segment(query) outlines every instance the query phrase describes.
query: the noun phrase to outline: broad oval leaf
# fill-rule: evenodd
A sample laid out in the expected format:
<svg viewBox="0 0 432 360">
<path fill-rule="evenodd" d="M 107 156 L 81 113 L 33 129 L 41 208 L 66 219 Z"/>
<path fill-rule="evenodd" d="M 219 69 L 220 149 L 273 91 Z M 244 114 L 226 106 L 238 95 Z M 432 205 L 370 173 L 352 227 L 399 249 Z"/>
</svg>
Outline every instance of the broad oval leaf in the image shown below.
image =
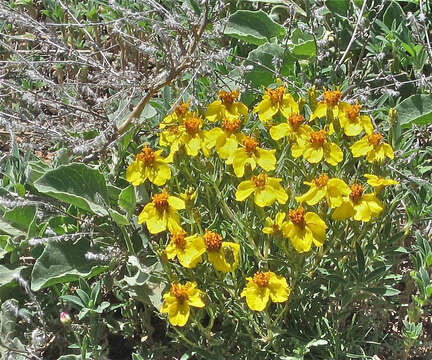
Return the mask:
<svg viewBox="0 0 432 360">
<path fill-rule="evenodd" d="M 427 125 L 432 124 L 432 95 L 428 94 L 417 94 L 411 96 L 404 100 L 395 107 L 398 112 L 398 117 L 401 127 L 410 127 L 415 124 L 418 125 Z"/>
<path fill-rule="evenodd" d="M 58 283 L 63 283 L 77 280 L 81 277 L 93 277 L 105 271 L 109 266 L 100 265 L 97 261 L 87 260 L 85 256 L 90 247 L 88 239 L 80 239 L 78 243 L 68 242 L 56 242 L 48 243 L 41 256 L 37 259 L 32 272 L 32 277 L 31 290 L 38 291 L 42 289 Z"/>
<path fill-rule="evenodd" d="M 109 198 L 106 184 L 104 176 L 97 170 L 82 164 L 75 163 L 67 165 L 63 165 L 53 170 L 47 172 L 34 183 L 35 188 L 40 192 L 47 195 L 98 215 L 105 216 L 108 214 L 104 207 L 99 203 L 98 194 L 107 204 Z"/>
<path fill-rule="evenodd" d="M 238 10 L 229 18 L 227 26 L 225 29 L 224 34 L 244 41 L 251 44 L 257 45 L 261 45 L 269 41 L 271 38 L 285 35 L 286 31 L 284 27 L 272 20 L 266 13 L 261 10 L 257 11 L 243 10 Z"/>
</svg>

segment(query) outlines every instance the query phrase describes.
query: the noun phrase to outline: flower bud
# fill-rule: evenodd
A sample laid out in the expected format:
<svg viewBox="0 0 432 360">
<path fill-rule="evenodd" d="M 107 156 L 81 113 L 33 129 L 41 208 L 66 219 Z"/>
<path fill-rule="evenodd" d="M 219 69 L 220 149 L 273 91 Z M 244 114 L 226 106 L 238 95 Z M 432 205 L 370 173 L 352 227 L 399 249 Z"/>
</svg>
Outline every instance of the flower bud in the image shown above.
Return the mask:
<svg viewBox="0 0 432 360">
<path fill-rule="evenodd" d="M 69 325 L 71 322 L 71 318 L 69 314 L 65 312 L 61 312 L 59 316 L 59 318 L 60 322 L 64 325 Z"/>
<path fill-rule="evenodd" d="M 390 108 L 389 111 L 388 116 L 390 124 L 393 125 L 395 124 L 397 119 L 398 113 L 396 109 L 392 108 Z"/>
</svg>

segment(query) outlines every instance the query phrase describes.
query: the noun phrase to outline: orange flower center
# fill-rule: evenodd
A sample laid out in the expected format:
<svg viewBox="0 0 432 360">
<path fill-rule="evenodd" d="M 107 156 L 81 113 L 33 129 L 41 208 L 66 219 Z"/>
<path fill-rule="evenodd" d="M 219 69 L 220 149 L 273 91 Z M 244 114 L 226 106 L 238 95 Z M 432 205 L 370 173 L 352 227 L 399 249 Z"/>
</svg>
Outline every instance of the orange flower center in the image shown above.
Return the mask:
<svg viewBox="0 0 432 360">
<path fill-rule="evenodd" d="M 157 210 L 165 210 L 168 206 L 168 199 L 169 195 L 165 189 L 160 194 L 156 194 L 152 197 L 152 201 L 155 206 Z"/>
<path fill-rule="evenodd" d="M 384 137 L 380 134 L 378 133 L 374 133 L 370 135 L 368 135 L 368 140 L 369 144 L 375 146 L 379 145 L 379 144 L 383 138 Z"/>
<path fill-rule="evenodd" d="M 278 87 L 280 88 L 272 89 L 266 89 L 265 93 L 268 95 L 273 105 L 276 104 L 278 104 L 282 102 L 284 94 L 285 94 L 285 87 Z"/>
<path fill-rule="evenodd" d="M 246 136 L 244 140 L 243 139 L 243 144 L 245 147 L 245 149 L 248 154 L 252 154 L 256 149 L 259 144 L 257 140 L 250 136 Z"/>
<path fill-rule="evenodd" d="M 303 116 L 299 114 L 291 114 L 288 120 L 292 127 L 296 128 L 304 122 L 305 120 Z"/>
<path fill-rule="evenodd" d="M 333 91 L 327 90 L 324 89 L 323 96 L 325 103 L 329 106 L 333 106 L 337 105 L 342 95 L 340 91 L 338 90 Z"/>
<path fill-rule="evenodd" d="M 260 189 L 264 188 L 264 187 L 266 183 L 266 174 L 264 173 L 262 173 L 257 176 L 252 176 L 252 178 L 251 179 L 255 186 L 255 187 Z"/>
<path fill-rule="evenodd" d="M 140 153 L 136 155 L 136 160 L 141 161 L 145 163 L 145 165 L 150 165 L 154 162 L 155 158 L 155 153 L 151 148 L 146 145 L 146 146 L 143 147 Z"/>
<path fill-rule="evenodd" d="M 351 105 L 347 111 L 347 117 L 350 119 L 348 120 L 354 121 L 358 116 L 360 112 L 362 106 L 357 103 L 358 104 Z"/>
<path fill-rule="evenodd" d="M 313 132 L 310 134 L 310 138 L 309 140 L 312 145 L 318 147 L 323 146 L 324 143 L 326 139 L 326 131 L 324 130 L 321 130 Z"/>
<path fill-rule="evenodd" d="M 174 135 L 177 134 L 178 134 L 179 130 L 179 128 L 176 124 L 175 126 L 169 126 L 168 129 L 169 133 Z"/>
<path fill-rule="evenodd" d="M 186 242 L 185 238 L 186 232 L 182 230 L 178 231 L 177 231 L 171 234 L 171 237 L 174 243 L 178 248 L 183 249 L 185 248 Z"/>
<path fill-rule="evenodd" d="M 192 117 L 189 117 L 185 120 L 184 125 L 187 132 L 188 133 L 192 135 L 196 134 L 199 130 L 202 124 L 202 122 L 201 118 L 194 116 L 190 116 Z"/>
<path fill-rule="evenodd" d="M 311 181 L 318 187 L 321 188 L 327 185 L 329 179 L 327 174 L 323 173 L 325 174 L 322 174 L 316 178 Z"/>
<path fill-rule="evenodd" d="M 180 103 L 179 105 L 175 107 L 175 111 L 176 115 L 180 117 L 185 115 L 189 108 L 189 103 Z"/>
<path fill-rule="evenodd" d="M 224 119 L 222 123 L 223 129 L 231 133 L 233 133 L 237 132 L 240 128 L 241 122 L 239 118 L 234 118 L 236 119 Z"/>
<path fill-rule="evenodd" d="M 300 204 L 297 210 L 290 210 L 289 213 L 290 220 L 296 225 L 303 227 L 305 223 L 304 220 L 305 211 L 302 207 Z"/>
<path fill-rule="evenodd" d="M 206 231 L 206 232 L 203 237 L 204 242 L 208 251 L 218 251 L 220 248 L 222 243 L 222 239 L 221 235 L 211 231 Z"/>
<path fill-rule="evenodd" d="M 253 282 L 259 286 L 260 287 L 267 287 L 269 283 L 270 277 L 270 273 L 268 272 L 258 272 L 254 274 L 253 278 Z"/>
<path fill-rule="evenodd" d="M 229 92 L 222 90 L 219 93 L 219 97 L 224 105 L 230 105 L 237 99 L 239 95 L 239 91 L 237 90 L 231 91 L 233 92 Z"/>
<path fill-rule="evenodd" d="M 170 292 L 171 292 L 171 294 L 175 296 L 180 303 L 182 303 L 186 300 L 188 299 L 188 286 L 186 285 L 176 284 L 172 284 Z"/>
<path fill-rule="evenodd" d="M 359 201 L 361 199 L 363 192 L 364 188 L 361 184 L 357 184 L 357 183 L 350 186 L 351 192 L 350 196 L 351 200 L 355 203 Z"/>
</svg>

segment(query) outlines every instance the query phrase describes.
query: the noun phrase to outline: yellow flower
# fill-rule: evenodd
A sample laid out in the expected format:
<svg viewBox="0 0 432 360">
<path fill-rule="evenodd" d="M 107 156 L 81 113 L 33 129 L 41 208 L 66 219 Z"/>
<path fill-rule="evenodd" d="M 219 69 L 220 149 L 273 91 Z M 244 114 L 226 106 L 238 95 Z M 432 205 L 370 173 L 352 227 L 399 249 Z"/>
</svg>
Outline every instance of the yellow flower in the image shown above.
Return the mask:
<svg viewBox="0 0 432 360">
<path fill-rule="evenodd" d="M 305 211 L 300 204 L 298 210 L 289 210 L 289 215 L 290 221 L 286 222 L 283 229 L 284 236 L 289 238 L 296 251 L 300 253 L 309 251 L 313 242 L 316 247 L 321 247 L 325 240 L 327 227 L 323 220 L 315 213 L 311 212 L 304 213 Z"/>
<path fill-rule="evenodd" d="M 343 220 L 352 217 L 357 221 L 369 222 L 371 218 L 379 215 L 383 209 L 383 205 L 374 193 L 367 194 L 363 194 L 364 189 L 362 185 L 358 183 L 351 185 L 351 193 L 340 207 L 336 208 L 331 217 L 336 220 Z"/>
<path fill-rule="evenodd" d="M 345 135 L 350 136 L 357 136 L 364 130 L 367 134 L 371 134 L 373 131 L 373 127 L 372 122 L 369 116 L 360 114 L 361 106 L 357 103 L 352 105 L 344 102 L 339 105 L 340 110 L 339 115 L 339 122 L 341 127 L 344 131 Z"/>
<path fill-rule="evenodd" d="M 393 149 L 389 144 L 382 141 L 383 137 L 380 133 L 374 133 L 365 136 L 356 142 L 351 146 L 351 150 L 354 157 L 360 157 L 366 155 L 366 160 L 371 163 L 378 161 L 383 161 L 387 157 L 393 160 L 394 156 Z"/>
<path fill-rule="evenodd" d="M 248 108 L 243 103 L 234 101 L 238 98 L 239 94 L 238 90 L 227 92 L 223 90 L 219 92 L 219 96 L 220 100 L 217 100 L 210 104 L 206 112 L 205 116 L 208 121 L 213 122 L 220 120 L 228 119 L 233 118 L 239 118 L 242 114 L 245 120 L 248 118 Z"/>
<path fill-rule="evenodd" d="M 277 200 L 281 204 L 285 204 L 288 198 L 288 195 L 285 191 L 280 183 L 282 179 L 269 177 L 264 173 L 259 174 L 261 175 L 254 176 L 249 180 L 244 181 L 239 184 L 235 197 L 237 201 L 243 201 L 253 193 L 254 195 L 254 203 L 260 207 L 270 206 Z"/>
<path fill-rule="evenodd" d="M 179 231 L 174 231 L 171 235 L 170 243 L 167 246 L 165 250 L 168 259 L 171 260 L 178 258 L 179 262 L 183 267 L 191 269 L 195 267 L 199 263 L 202 261 L 202 254 L 205 253 L 205 247 L 202 239 L 197 235 L 186 236 L 186 232 L 182 230 L 177 230 Z"/>
<path fill-rule="evenodd" d="M 185 204 L 183 200 L 168 194 L 168 192 L 164 189 L 161 193 L 154 195 L 151 202 L 147 203 L 138 217 L 138 223 L 140 224 L 145 222 L 150 233 L 154 234 L 159 233 L 167 229 L 171 232 L 181 229 L 180 224 L 180 220 L 178 210 L 185 209 Z"/>
<path fill-rule="evenodd" d="M 194 113 L 190 113 L 185 119 L 183 125 L 179 125 L 177 133 L 178 133 L 177 137 L 171 144 L 171 149 L 170 153 L 167 158 L 168 160 L 172 161 L 175 153 L 183 146 L 187 155 L 192 156 L 197 156 L 199 151 L 202 150 L 205 156 L 209 156 L 210 151 L 207 146 L 206 132 L 201 130 L 203 123 L 202 119 L 198 115 Z"/>
<path fill-rule="evenodd" d="M 206 146 L 209 150 L 215 147 L 216 151 L 221 159 L 227 159 L 237 150 L 239 142 L 243 139 L 244 135 L 245 134 L 239 133 L 241 126 L 241 120 L 238 118 L 233 118 L 229 119 L 224 119 L 222 122 L 222 128 L 216 127 L 206 132 Z"/>
<path fill-rule="evenodd" d="M 398 181 L 391 179 L 385 178 L 378 176 L 370 174 L 364 174 L 364 178 L 365 176 L 368 180 L 367 182 L 370 186 L 378 188 L 385 186 L 394 185 L 398 185 L 399 183 Z"/>
<path fill-rule="evenodd" d="M 311 116 L 310 121 L 314 120 L 314 119 L 329 116 L 331 121 L 338 117 L 339 109 L 339 102 L 342 96 L 342 95 L 339 89 L 332 91 L 324 88 L 323 97 L 324 101 L 319 102 L 315 110 Z"/>
<path fill-rule="evenodd" d="M 300 138 L 306 138 L 308 134 L 308 127 L 303 124 L 305 120 L 303 116 L 298 114 L 293 113 L 288 117 L 286 122 L 270 127 L 270 134 L 272 138 L 277 141 L 286 136 L 290 141 L 298 142 L 296 141 Z"/>
<path fill-rule="evenodd" d="M 221 236 L 213 231 L 207 231 L 202 238 L 206 248 L 209 261 L 211 262 L 216 270 L 223 272 L 229 272 L 233 271 L 237 268 L 239 261 L 239 257 L 240 245 L 236 243 L 230 242 L 224 242 Z"/>
<path fill-rule="evenodd" d="M 306 193 L 301 196 L 295 197 L 295 200 L 300 203 L 304 201 L 309 205 L 314 205 L 324 198 L 326 199 L 327 203 L 330 208 L 334 208 L 339 206 L 343 203 L 343 198 L 349 195 L 351 191 L 347 184 L 343 180 L 336 178 L 331 178 L 330 180 L 327 174 L 321 174 L 321 175 L 313 179 L 311 183 L 306 181 L 303 183 L 311 187 Z"/>
<path fill-rule="evenodd" d="M 144 146 L 140 153 L 136 155 L 135 159 L 128 167 L 126 171 L 126 180 L 129 181 L 132 185 L 137 186 L 143 183 L 147 179 L 157 186 L 164 185 L 171 176 L 171 171 L 166 159 L 161 158 L 161 154 L 162 150 L 154 151 L 149 146 Z"/>
<path fill-rule="evenodd" d="M 164 146 L 169 146 L 176 140 L 181 136 L 179 126 L 184 124 L 185 119 L 195 113 L 189 111 L 189 102 L 184 103 L 182 102 L 175 107 L 174 111 L 162 120 L 159 126 L 160 129 L 163 130 L 159 138 L 159 145 Z"/>
<path fill-rule="evenodd" d="M 249 164 L 252 170 L 256 167 L 257 164 L 266 171 L 270 171 L 275 169 L 276 165 L 276 158 L 274 154 L 276 150 L 266 150 L 258 147 L 259 143 L 257 140 L 250 136 L 245 136 L 242 143 L 243 147 L 237 149 L 227 161 L 227 164 L 232 164 L 235 173 L 237 177 L 243 177 L 245 169 L 246 164 Z"/>
<path fill-rule="evenodd" d="M 251 310 L 258 311 L 263 311 L 266 307 L 269 301 L 280 303 L 287 301 L 291 291 L 286 279 L 270 271 L 266 272 L 258 272 L 254 274 L 253 278 L 249 277 L 245 279 L 249 282 L 242 292 L 240 297 L 246 297 L 246 303 Z"/>
<path fill-rule="evenodd" d="M 300 109 L 291 94 L 285 93 L 285 86 L 282 86 L 275 89 L 266 89 L 265 94 L 262 101 L 254 108 L 253 112 L 258 114 L 259 119 L 262 123 L 266 124 L 272 121 L 273 116 L 280 112 L 287 118 L 293 113 L 298 114 Z"/>
<path fill-rule="evenodd" d="M 282 231 L 285 221 L 286 213 L 282 212 L 278 212 L 275 217 L 275 220 L 271 219 L 270 217 L 266 217 L 266 222 L 268 226 L 267 226 L 262 229 L 263 233 L 275 236 L 280 236 L 282 235 Z"/>
<path fill-rule="evenodd" d="M 311 127 L 307 125 L 307 133 L 308 135 L 307 140 L 299 139 L 299 141 L 292 146 L 292 155 L 297 158 L 302 155 L 309 162 L 313 164 L 320 162 L 324 158 L 326 162 L 334 166 L 343 160 L 343 152 L 337 144 L 327 141 L 326 130 L 313 131 Z"/>
<path fill-rule="evenodd" d="M 173 326 L 183 326 L 187 323 L 190 313 L 190 307 L 203 308 L 205 305 L 202 299 L 203 294 L 202 291 L 196 288 L 197 286 L 196 282 L 186 282 L 185 285 L 173 283 L 169 292 L 163 295 L 164 300 L 161 309 L 161 313 L 167 313 L 169 321 Z"/>
</svg>

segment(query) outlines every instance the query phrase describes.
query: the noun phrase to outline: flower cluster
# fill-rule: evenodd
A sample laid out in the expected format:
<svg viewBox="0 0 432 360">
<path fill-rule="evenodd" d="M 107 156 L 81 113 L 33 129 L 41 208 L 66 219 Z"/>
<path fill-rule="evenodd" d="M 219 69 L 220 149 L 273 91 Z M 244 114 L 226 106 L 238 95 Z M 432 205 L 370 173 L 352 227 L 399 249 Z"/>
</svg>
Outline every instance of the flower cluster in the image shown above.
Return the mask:
<svg viewBox="0 0 432 360">
<path fill-rule="evenodd" d="M 377 170 L 386 158 L 393 159 L 394 155 L 391 147 L 373 126 L 371 118 L 361 112 L 362 107 L 358 102 L 354 104 L 343 102 L 341 91 L 324 89 L 321 102 L 311 98 L 309 112 L 304 109 L 305 100 L 297 99 L 287 92 L 286 86 L 266 89 L 262 99 L 253 109 L 251 116 L 248 107 L 238 100 L 239 91 L 219 91 L 219 99 L 210 104 L 203 115 L 191 110 L 188 102 L 181 102 L 160 123 L 159 146 L 168 150 L 165 158 L 162 151 L 144 145 L 126 171 L 126 179 L 136 187 L 148 181 L 156 186 L 165 186 L 171 178 L 173 166 L 188 157 L 197 157 L 201 153 L 207 158 L 215 154 L 236 182 L 236 190 L 231 197 L 259 213 L 266 207 L 276 206 L 275 219 L 267 216 L 262 228 L 263 233 L 280 240 L 286 238 L 298 253 L 308 253 L 313 246 L 323 247 L 329 223 L 324 218 L 328 211 L 331 221 L 343 221 L 347 219 L 364 222 L 369 222 L 383 211 L 384 205 L 378 196 L 384 186 L 397 185 L 396 181 L 373 174 L 364 174 L 368 184 L 359 182 L 357 175 L 350 183 L 336 169 L 348 161 L 365 157 Z M 166 258 L 191 271 L 201 264 L 211 264 L 215 271 L 223 274 L 235 271 L 241 261 L 242 240 L 225 241 L 223 234 L 210 228 L 203 231 L 201 224 L 187 233 L 179 211 L 186 210 L 190 222 L 197 193 L 193 189 L 177 196 L 171 195 L 172 189 L 168 186 L 153 193 L 151 201 L 146 204 L 138 217 L 138 224 L 145 223 L 151 235 L 169 231 L 169 241 L 165 248 Z M 258 271 L 251 277 L 246 278 L 247 283 L 240 296 L 246 298 L 246 303 L 251 310 L 262 311 L 272 302 L 278 303 L 287 301 L 291 290 L 286 278 L 271 271 L 266 266 L 266 271 Z M 187 323 L 191 307 L 204 308 L 206 296 L 195 281 L 183 284 L 173 281 L 169 292 L 165 293 L 161 313 L 167 313 L 171 325 L 182 326 Z M 285 147 L 289 147 L 293 164 L 300 164 L 314 176 L 303 180 L 308 191 L 290 196 L 292 191 L 281 175 L 281 153 L 288 157 Z M 249 131 L 247 126 L 256 113 L 262 127 L 277 144 L 277 149 L 270 148 L 257 131 Z M 291 197 L 290 206 L 283 209 Z M 371 192 L 367 190 L 367 185 L 375 190 Z M 308 94 L 316 96 L 315 90 Z"/>
</svg>

